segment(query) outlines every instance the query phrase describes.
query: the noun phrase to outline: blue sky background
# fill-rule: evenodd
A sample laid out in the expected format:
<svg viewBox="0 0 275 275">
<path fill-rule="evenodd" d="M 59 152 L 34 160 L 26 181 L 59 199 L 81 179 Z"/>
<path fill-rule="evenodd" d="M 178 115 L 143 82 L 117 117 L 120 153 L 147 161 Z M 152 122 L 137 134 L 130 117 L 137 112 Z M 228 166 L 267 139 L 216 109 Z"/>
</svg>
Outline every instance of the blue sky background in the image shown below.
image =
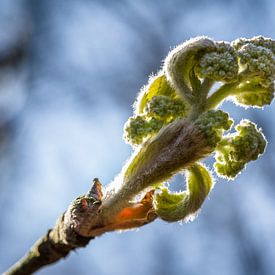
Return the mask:
<svg viewBox="0 0 275 275">
<path fill-rule="evenodd" d="M 76 196 L 87 192 L 94 177 L 99 177 L 102 183 L 108 184 L 120 170 L 123 164 L 131 154 L 131 148 L 122 141 L 122 126 L 132 112 L 132 104 L 137 93 L 152 72 L 157 72 L 170 48 L 192 37 L 199 35 L 207 35 L 217 40 L 233 40 L 239 37 L 251 37 L 259 34 L 275 38 L 275 2 L 271 0 L 179 1 L 145 1 L 111 1 L 71 0 L 41 1 L 0 0 L 0 244 L 0 273 L 22 256 L 35 241 L 54 225 L 56 219 Z M 169 224 L 159 221 L 134 231 L 122 233 L 109 233 L 91 242 L 88 247 L 74 252 L 65 260 L 41 270 L 36 274 L 90 274 L 105 275 L 109 274 L 154 275 L 182 274 L 193 275 L 275 275 L 275 158 L 273 153 L 275 149 L 275 118 L 274 103 L 263 111 L 258 109 L 242 109 L 229 102 L 222 105 L 238 123 L 242 118 L 249 118 L 262 127 L 269 143 L 266 153 L 256 163 L 252 163 L 233 183 L 218 179 L 215 187 L 197 219 L 189 224 Z M 1 65 L 1 59 L 14 49 L 20 52 L 13 62 Z M 176 184 L 183 179 L 177 178 Z M 205 162 L 210 165 L 212 160 Z"/>
</svg>

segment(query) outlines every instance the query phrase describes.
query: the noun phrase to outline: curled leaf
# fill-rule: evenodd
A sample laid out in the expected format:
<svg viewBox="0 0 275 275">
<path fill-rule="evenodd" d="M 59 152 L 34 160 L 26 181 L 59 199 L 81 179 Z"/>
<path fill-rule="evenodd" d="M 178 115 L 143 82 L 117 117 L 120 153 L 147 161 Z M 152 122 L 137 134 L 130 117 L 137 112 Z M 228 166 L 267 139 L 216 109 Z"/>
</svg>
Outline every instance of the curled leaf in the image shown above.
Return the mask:
<svg viewBox="0 0 275 275">
<path fill-rule="evenodd" d="M 186 191 L 178 193 L 171 193 L 167 188 L 163 188 L 160 193 L 155 195 L 154 202 L 154 207 L 157 214 L 160 218 L 166 221 L 171 222 L 183 220 L 187 220 L 194 217 L 202 205 L 213 185 L 213 182 L 210 174 L 207 168 L 201 164 L 196 163 L 187 169 L 187 184 Z"/>
<path fill-rule="evenodd" d="M 198 79 L 194 80 L 194 75 L 192 69 L 197 65 L 202 54 L 215 49 L 215 43 L 210 39 L 206 37 L 199 37 L 194 39 L 191 39 L 180 45 L 171 51 L 168 55 L 165 60 L 164 69 L 165 74 L 169 82 L 181 96 L 185 99 L 190 103 L 192 102 L 192 87 L 199 86 Z M 194 86 L 195 81 L 196 83 Z"/>
</svg>

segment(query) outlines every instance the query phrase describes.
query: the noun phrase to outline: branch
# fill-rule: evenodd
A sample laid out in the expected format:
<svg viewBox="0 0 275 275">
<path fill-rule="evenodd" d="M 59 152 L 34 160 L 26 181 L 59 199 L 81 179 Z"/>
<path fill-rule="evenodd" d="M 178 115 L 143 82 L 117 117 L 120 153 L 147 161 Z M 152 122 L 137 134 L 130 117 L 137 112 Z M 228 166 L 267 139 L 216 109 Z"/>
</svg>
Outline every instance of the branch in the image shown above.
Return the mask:
<svg viewBox="0 0 275 275">
<path fill-rule="evenodd" d="M 45 236 L 38 240 L 25 256 L 5 273 L 6 275 L 17 274 L 30 274 L 36 271 L 40 268 L 55 262 L 67 256 L 71 250 L 86 246 L 90 240 L 107 232 L 119 230 L 123 230 L 140 227 L 153 221 L 157 218 L 153 205 L 153 191 L 147 188 L 171 177 L 180 170 L 185 168 L 195 161 L 204 157 L 211 152 L 203 135 L 195 125 L 185 120 L 179 120 L 168 125 L 154 138 L 150 140 L 137 152 L 132 157 L 121 173 L 103 194 L 101 185 L 98 179 L 94 179 L 94 183 L 89 193 L 74 200 L 63 215 L 58 219 L 56 224 L 53 229 L 49 230 Z M 140 200 L 130 201 L 146 189 L 144 197 Z"/>
</svg>

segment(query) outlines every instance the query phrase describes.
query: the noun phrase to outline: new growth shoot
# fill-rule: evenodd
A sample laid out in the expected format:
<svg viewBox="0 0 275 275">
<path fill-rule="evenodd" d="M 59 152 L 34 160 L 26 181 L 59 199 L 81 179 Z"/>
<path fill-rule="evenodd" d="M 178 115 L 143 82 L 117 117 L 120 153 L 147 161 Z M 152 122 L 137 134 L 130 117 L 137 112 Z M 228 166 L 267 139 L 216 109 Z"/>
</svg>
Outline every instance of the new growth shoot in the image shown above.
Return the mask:
<svg viewBox="0 0 275 275">
<path fill-rule="evenodd" d="M 164 62 L 163 68 L 154 76 L 149 79 L 149 83 L 143 88 L 138 96 L 134 106 L 134 116 L 129 118 L 124 129 L 124 137 L 138 152 L 126 172 L 126 176 L 136 170 L 142 170 L 152 160 L 159 162 L 163 161 L 155 151 L 162 151 L 162 145 L 168 147 L 170 142 L 171 150 L 167 149 L 161 158 L 167 158 L 170 167 L 163 165 L 163 169 L 167 169 L 167 174 L 155 172 L 156 177 L 153 181 L 142 185 L 146 187 L 150 185 L 152 189 L 158 189 L 154 196 L 154 207 L 158 216 L 164 220 L 169 222 L 188 219 L 198 211 L 213 186 L 213 181 L 210 173 L 207 168 L 198 161 L 214 152 L 216 160 L 214 167 L 218 176 L 229 179 L 233 179 L 244 169 L 248 162 L 254 161 L 264 152 L 266 145 L 266 140 L 261 130 L 252 122 L 248 120 L 242 120 L 235 128 L 235 132 L 226 134 L 225 132 L 231 129 L 234 122 L 227 113 L 218 108 L 224 100 L 231 99 L 238 105 L 246 107 L 256 107 L 261 108 L 271 103 L 274 96 L 275 57 L 275 41 L 258 35 L 250 39 L 238 39 L 230 43 L 221 41 L 214 41 L 207 37 L 199 37 L 190 40 L 178 46 L 169 53 Z M 201 146 L 199 139 L 204 139 L 203 153 L 199 154 L 187 163 L 179 157 L 179 153 L 170 154 L 180 133 L 177 127 L 185 127 L 185 132 L 192 131 L 198 131 L 194 134 L 186 137 L 185 145 L 192 147 Z M 171 193 L 165 185 L 165 181 L 169 180 L 172 175 L 184 171 L 187 175 L 186 191 L 177 193 Z M 177 150 L 187 151 L 184 147 L 177 146 Z M 173 139 L 165 136 L 170 134 L 174 132 Z M 213 87 L 218 87 L 214 92 L 210 92 Z"/>
</svg>

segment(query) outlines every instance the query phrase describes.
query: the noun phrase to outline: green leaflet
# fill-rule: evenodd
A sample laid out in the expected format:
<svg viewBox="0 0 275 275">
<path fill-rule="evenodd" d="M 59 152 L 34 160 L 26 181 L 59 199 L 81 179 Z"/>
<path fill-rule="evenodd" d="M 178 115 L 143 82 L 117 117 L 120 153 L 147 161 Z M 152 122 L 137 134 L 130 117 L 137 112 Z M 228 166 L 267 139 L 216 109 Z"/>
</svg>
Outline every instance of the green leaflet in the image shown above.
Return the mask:
<svg viewBox="0 0 275 275">
<path fill-rule="evenodd" d="M 266 87 L 262 85 L 258 82 L 252 81 L 248 81 L 244 83 L 243 83 L 236 88 L 235 93 L 236 93 L 235 97 L 235 101 L 240 105 L 257 107 L 261 108 L 265 105 L 270 105 L 274 97 L 274 83 L 272 83 L 268 86 Z"/>
<path fill-rule="evenodd" d="M 266 145 L 266 140 L 264 136 L 261 131 L 257 128 L 255 124 L 248 120 L 243 120 L 235 127 L 236 133 L 225 136 L 218 146 L 215 158 L 216 158 L 216 162 L 214 165 L 216 171 L 219 176 L 228 178 L 229 179 L 233 179 L 245 166 L 249 162 L 258 158 L 262 153 L 263 155 Z"/>
<path fill-rule="evenodd" d="M 215 50 L 209 53 L 204 54 L 200 59 L 198 64 L 196 67 L 196 71 L 199 76 L 203 78 L 207 77 L 216 81 L 229 82 L 235 81 L 237 79 L 238 71 L 238 65 L 237 54 L 233 48 L 229 43 L 221 42 L 217 42 Z"/>
<path fill-rule="evenodd" d="M 209 110 L 198 117 L 198 118 L 195 122 L 195 123 L 200 129 L 203 132 L 207 139 L 209 146 L 215 148 L 217 144 L 221 139 L 225 130 L 229 130 L 231 127 L 234 121 L 233 120 L 229 118 L 229 114 L 220 110 Z"/>
<path fill-rule="evenodd" d="M 136 114 L 141 114 L 143 113 L 148 102 L 154 97 L 158 95 L 162 95 L 167 96 L 174 98 L 176 95 L 175 91 L 168 82 L 165 75 L 164 76 L 163 72 L 159 72 L 156 76 L 150 78 L 149 81 L 148 85 L 145 86 L 141 91 L 140 95 L 139 95 L 135 104 Z"/>
<path fill-rule="evenodd" d="M 146 109 L 146 113 L 150 116 L 157 117 L 167 121 L 168 122 L 170 122 L 176 118 L 184 117 L 186 114 L 186 106 L 182 100 L 178 98 L 173 98 L 173 99 L 167 96 L 162 95 L 158 95 L 153 97 L 147 105 Z"/>
<path fill-rule="evenodd" d="M 124 129 L 124 139 L 133 145 L 138 145 L 142 143 L 144 139 L 149 137 L 157 133 L 161 129 L 165 122 L 161 120 L 153 117 L 149 118 L 146 118 L 146 116 L 138 116 L 136 117 L 130 117 Z"/>
</svg>

